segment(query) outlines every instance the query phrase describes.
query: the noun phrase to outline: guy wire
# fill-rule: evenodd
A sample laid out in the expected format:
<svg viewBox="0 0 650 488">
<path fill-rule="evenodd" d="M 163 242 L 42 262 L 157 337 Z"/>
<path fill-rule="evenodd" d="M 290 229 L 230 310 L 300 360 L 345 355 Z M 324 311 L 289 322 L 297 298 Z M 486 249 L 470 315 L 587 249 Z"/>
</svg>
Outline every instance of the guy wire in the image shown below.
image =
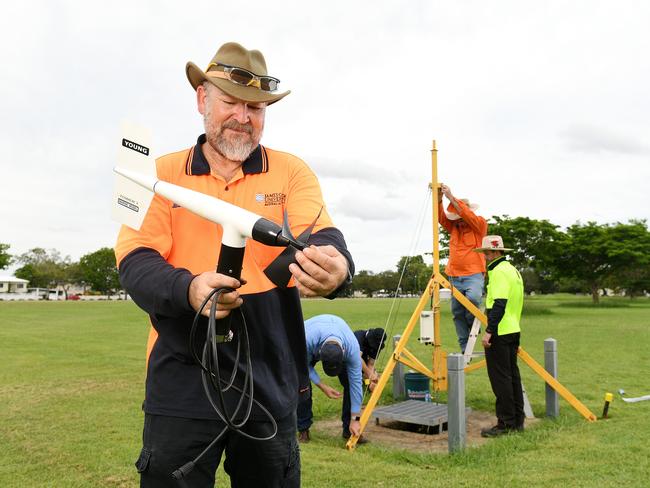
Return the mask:
<svg viewBox="0 0 650 488">
<path fill-rule="evenodd" d="M 411 256 L 415 251 L 416 246 L 420 239 L 426 213 L 429 207 L 429 200 L 432 194 L 431 188 L 428 187 L 420 212 L 412 238 L 410 245 L 408 254 L 400 272 L 400 276 L 393 297 L 384 328 L 386 336 L 386 340 L 392 340 L 392 331 L 396 322 L 402 298 L 398 296 L 401 283 L 409 263 Z M 374 365 L 379 366 L 379 359 L 382 354 L 383 341 L 380 345 Z M 369 387 L 365 387 L 363 401 L 365 402 Z M 382 371 L 386 364 L 382 364 Z"/>
</svg>

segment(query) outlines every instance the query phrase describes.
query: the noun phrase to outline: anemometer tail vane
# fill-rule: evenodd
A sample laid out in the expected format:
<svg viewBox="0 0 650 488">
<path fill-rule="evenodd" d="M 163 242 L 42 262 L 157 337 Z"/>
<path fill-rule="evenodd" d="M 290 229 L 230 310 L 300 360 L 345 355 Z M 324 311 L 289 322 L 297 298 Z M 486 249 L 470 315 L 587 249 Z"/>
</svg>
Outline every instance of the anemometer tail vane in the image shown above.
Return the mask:
<svg viewBox="0 0 650 488">
<path fill-rule="evenodd" d="M 113 193 L 111 215 L 112 219 L 135 229 L 139 230 L 150 205 L 154 195 L 152 190 L 122 176 L 116 174 Z M 128 122 L 122 122 L 121 144 L 118 153 L 118 165 L 126 171 L 154 178 L 156 174 L 155 162 L 151 154 L 151 131 Z"/>
</svg>

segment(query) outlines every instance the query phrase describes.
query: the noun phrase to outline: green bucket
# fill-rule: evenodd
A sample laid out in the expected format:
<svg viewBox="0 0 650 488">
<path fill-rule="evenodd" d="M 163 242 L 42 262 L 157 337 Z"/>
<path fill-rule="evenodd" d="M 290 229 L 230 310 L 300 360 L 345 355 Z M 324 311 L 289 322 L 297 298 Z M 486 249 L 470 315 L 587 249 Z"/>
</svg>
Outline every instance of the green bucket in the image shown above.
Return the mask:
<svg viewBox="0 0 650 488">
<path fill-rule="evenodd" d="M 430 378 L 420 373 L 411 372 L 405 374 L 404 381 L 407 397 L 409 399 L 424 401 L 428 398 L 430 398 Z"/>
</svg>

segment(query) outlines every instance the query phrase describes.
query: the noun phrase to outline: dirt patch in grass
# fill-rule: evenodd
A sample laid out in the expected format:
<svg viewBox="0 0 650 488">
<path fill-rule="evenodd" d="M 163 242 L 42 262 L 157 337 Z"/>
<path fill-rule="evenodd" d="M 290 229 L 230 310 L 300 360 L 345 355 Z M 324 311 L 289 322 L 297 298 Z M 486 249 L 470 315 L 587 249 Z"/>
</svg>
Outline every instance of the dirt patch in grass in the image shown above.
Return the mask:
<svg viewBox="0 0 650 488">
<path fill-rule="evenodd" d="M 448 452 L 448 434 L 446 430 L 438 434 L 426 434 L 426 427 L 398 422 L 383 422 L 378 425 L 371 419 L 364 430 L 363 435 L 370 442 L 376 445 L 394 449 L 401 449 L 421 453 L 431 453 Z M 493 413 L 477 411 L 472 411 L 467 416 L 466 447 L 479 446 L 490 440 L 480 436 L 481 428 L 488 428 L 496 424 L 496 418 Z M 341 420 L 328 419 L 315 422 L 312 428 L 312 438 L 322 435 L 341 435 Z M 537 419 L 526 419 L 526 427 L 539 420 Z M 339 437 L 343 447 L 346 441 Z M 358 448 L 364 448 L 361 444 Z"/>
</svg>

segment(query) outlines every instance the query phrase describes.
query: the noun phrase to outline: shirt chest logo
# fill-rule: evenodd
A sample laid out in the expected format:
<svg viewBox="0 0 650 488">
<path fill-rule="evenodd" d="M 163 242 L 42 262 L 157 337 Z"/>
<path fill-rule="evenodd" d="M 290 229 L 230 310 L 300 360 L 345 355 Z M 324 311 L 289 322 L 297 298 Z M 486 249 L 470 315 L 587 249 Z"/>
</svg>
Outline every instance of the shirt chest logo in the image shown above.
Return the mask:
<svg viewBox="0 0 650 488">
<path fill-rule="evenodd" d="M 265 206 L 277 206 L 284 205 L 286 200 L 286 194 L 279 192 L 273 193 L 259 193 L 255 194 L 255 200 L 256 202 Z"/>
</svg>

